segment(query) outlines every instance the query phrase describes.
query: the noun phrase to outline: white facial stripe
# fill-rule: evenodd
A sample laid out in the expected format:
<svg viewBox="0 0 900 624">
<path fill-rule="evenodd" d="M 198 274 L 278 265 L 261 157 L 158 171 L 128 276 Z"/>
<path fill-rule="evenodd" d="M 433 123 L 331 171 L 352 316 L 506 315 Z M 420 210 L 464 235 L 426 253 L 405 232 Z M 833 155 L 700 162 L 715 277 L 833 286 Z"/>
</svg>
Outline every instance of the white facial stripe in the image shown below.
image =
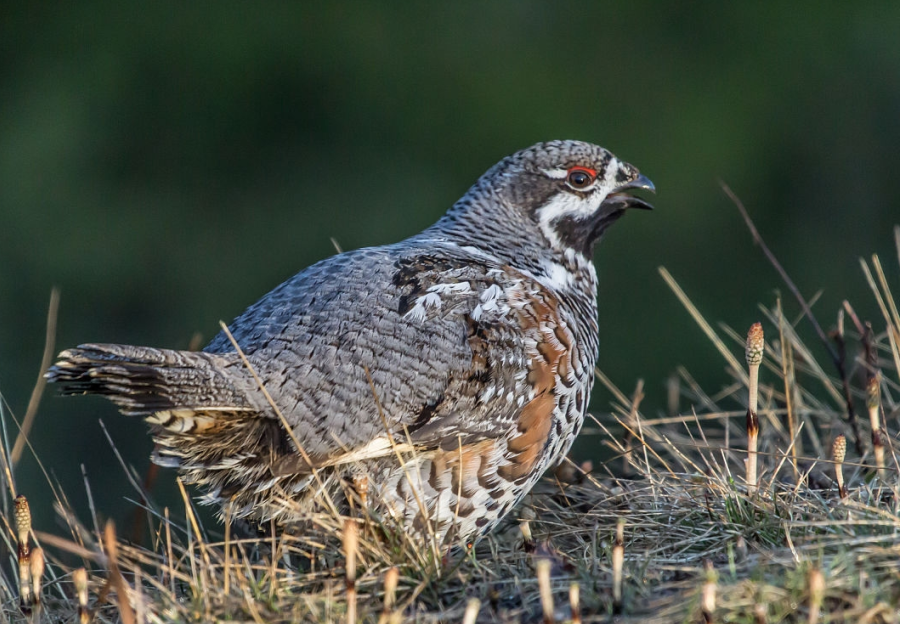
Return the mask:
<svg viewBox="0 0 900 624">
<path fill-rule="evenodd" d="M 555 179 L 564 179 L 568 174 L 568 170 L 559 168 L 555 169 L 546 169 L 541 171 L 548 177 Z"/>
<path fill-rule="evenodd" d="M 537 214 L 540 226 L 545 235 L 555 245 L 559 242 L 555 231 L 554 222 L 563 217 L 572 217 L 576 219 L 587 218 L 597 211 L 606 194 L 597 193 L 584 197 L 572 193 L 562 192 L 556 195 L 546 204 L 538 210 Z"/>
<path fill-rule="evenodd" d="M 561 192 L 553 196 L 550 201 L 538 210 L 538 217 L 541 224 L 549 223 L 564 216 L 571 216 L 576 218 L 589 216 L 595 212 L 601 203 L 602 198 L 591 196 L 583 197 L 573 193 Z"/>
</svg>

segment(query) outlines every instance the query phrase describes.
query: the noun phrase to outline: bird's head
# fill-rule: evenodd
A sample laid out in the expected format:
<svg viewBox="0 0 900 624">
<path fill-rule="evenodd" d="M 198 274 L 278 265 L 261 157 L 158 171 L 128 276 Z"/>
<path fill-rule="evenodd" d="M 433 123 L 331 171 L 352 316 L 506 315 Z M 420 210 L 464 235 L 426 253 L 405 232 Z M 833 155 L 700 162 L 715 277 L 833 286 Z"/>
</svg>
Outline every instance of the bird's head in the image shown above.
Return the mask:
<svg viewBox="0 0 900 624">
<path fill-rule="evenodd" d="M 654 185 L 632 165 L 620 160 L 604 148 L 589 143 L 568 140 L 539 143 L 507 157 L 485 173 L 473 189 L 478 194 L 485 193 L 491 196 L 491 203 L 501 203 L 507 216 L 519 225 L 543 238 L 542 244 L 566 254 L 578 253 L 590 259 L 594 245 L 609 226 L 617 220 L 630 208 L 652 209 L 647 202 L 629 193 L 635 190 L 655 191 Z"/>
</svg>

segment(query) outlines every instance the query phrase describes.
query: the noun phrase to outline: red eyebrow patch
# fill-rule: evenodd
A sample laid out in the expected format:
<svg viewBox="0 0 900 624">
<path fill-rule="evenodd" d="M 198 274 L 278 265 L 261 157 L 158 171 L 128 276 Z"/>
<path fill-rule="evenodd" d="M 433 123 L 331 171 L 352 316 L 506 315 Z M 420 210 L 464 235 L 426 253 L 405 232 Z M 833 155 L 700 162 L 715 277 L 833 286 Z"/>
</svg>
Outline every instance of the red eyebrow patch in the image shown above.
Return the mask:
<svg viewBox="0 0 900 624">
<path fill-rule="evenodd" d="M 585 167 L 577 166 L 573 166 L 568 169 L 567 172 L 570 173 L 577 171 L 583 172 L 590 176 L 593 181 L 597 176 L 597 171 L 593 169 Z"/>
</svg>

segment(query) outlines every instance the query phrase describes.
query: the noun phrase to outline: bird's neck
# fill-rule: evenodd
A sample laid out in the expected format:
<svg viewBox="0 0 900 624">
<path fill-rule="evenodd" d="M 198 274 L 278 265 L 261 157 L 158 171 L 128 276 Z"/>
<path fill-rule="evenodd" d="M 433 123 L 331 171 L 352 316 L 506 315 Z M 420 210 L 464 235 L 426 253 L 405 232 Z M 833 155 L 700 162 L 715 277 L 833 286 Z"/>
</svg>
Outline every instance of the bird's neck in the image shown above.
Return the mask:
<svg viewBox="0 0 900 624">
<path fill-rule="evenodd" d="M 455 214 L 451 211 L 432 226 L 413 238 L 430 243 L 442 241 L 469 252 L 481 255 L 499 265 L 507 265 L 531 275 L 541 283 L 557 292 L 577 292 L 594 298 L 597 288 L 597 276 L 595 268 L 591 260 L 573 249 L 558 250 L 550 246 L 534 224 L 518 223 L 516 228 L 498 229 L 485 224 L 491 224 L 470 211 Z"/>
</svg>

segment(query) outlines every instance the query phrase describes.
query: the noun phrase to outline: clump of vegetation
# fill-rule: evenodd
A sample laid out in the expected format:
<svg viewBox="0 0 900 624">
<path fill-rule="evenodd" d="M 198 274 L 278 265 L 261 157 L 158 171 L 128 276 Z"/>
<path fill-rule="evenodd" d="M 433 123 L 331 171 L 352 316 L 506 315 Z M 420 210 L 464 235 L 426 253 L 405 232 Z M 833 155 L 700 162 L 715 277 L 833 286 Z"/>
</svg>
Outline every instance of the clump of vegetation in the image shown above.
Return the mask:
<svg viewBox="0 0 900 624">
<path fill-rule="evenodd" d="M 3 540 L 17 565 L 7 566 L 0 576 L 3 618 L 9 621 L 60 622 L 146 622 L 236 620 L 260 622 L 542 621 L 725 622 L 897 622 L 900 599 L 900 504 L 897 457 L 893 444 L 900 412 L 900 316 L 878 257 L 862 265 L 883 317 L 866 324 L 846 302 L 830 335 L 821 330 L 806 301 L 798 301 L 833 361 L 820 363 L 783 312 L 782 300 L 760 308 L 760 322 L 745 333 L 708 323 L 665 269 L 660 271 L 726 361 L 733 382 L 721 392 L 707 393 L 682 369 L 673 380 L 668 414 L 650 417 L 641 412 L 642 383 L 630 397 L 598 369 L 597 380 L 614 398 L 612 413 L 586 422 L 584 435 L 595 436 L 614 456 L 597 469 L 568 461 L 542 482 L 497 530 L 468 550 L 440 552 L 359 509 L 351 518 L 312 513 L 305 531 L 250 539 L 236 537 L 226 524 L 221 535 L 202 529 L 184 487 L 182 509 L 144 509 L 155 539 L 145 546 L 121 541 L 111 523 L 102 527 L 95 516 L 83 525 L 60 495 L 56 508 L 68 531 L 51 534 L 32 531 L 27 501 L 14 487 L 14 465 L 9 439 L 0 444 L 0 460 L 5 480 Z M 867 406 L 869 423 L 855 418 L 855 404 Z M 746 352 L 746 368 L 735 353 Z M 894 231 L 900 254 L 900 230 Z"/>
</svg>

